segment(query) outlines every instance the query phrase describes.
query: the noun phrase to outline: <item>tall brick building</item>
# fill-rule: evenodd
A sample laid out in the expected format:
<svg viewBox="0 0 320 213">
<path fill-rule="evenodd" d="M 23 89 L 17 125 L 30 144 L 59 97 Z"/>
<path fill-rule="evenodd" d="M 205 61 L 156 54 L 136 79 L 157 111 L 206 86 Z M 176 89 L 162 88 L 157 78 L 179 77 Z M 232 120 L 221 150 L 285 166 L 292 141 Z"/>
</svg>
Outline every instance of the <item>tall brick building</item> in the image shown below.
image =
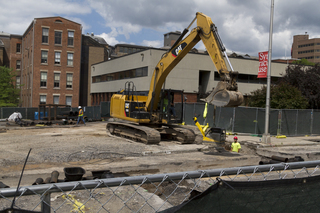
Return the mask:
<svg viewBox="0 0 320 213">
<path fill-rule="evenodd" d="M 54 104 L 66 104 L 74 107 L 78 106 L 79 100 L 80 67 L 81 53 L 81 44 L 82 26 L 79 24 L 61 17 L 49 17 L 45 18 L 35 18 L 31 23 L 25 32 L 22 37 L 21 53 L 22 57 L 21 72 L 21 107 L 38 107 L 39 103 Z"/>
<path fill-rule="evenodd" d="M 306 33 L 303 35 L 294 35 L 293 39 L 292 50 L 292 58 L 299 59 L 306 59 L 311 62 L 316 63 L 320 63 L 320 38 L 317 38 L 309 39 L 309 35 Z"/>
</svg>

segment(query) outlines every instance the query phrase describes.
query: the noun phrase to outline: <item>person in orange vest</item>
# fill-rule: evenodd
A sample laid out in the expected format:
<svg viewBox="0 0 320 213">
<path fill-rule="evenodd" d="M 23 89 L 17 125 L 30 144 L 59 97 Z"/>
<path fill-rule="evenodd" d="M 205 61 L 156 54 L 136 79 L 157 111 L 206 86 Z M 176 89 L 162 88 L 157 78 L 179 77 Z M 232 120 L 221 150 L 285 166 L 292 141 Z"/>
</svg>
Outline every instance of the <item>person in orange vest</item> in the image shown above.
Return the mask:
<svg viewBox="0 0 320 213">
<path fill-rule="evenodd" d="M 238 138 L 236 135 L 234 138 L 234 141 L 231 145 L 231 151 L 234 152 L 238 152 L 238 154 L 241 148 L 241 146 L 239 142 L 238 143 Z"/>
<path fill-rule="evenodd" d="M 77 126 L 80 120 L 80 118 L 83 122 L 85 126 L 86 124 L 83 117 L 84 115 L 83 111 L 80 105 L 78 108 L 79 109 L 78 116 L 77 124 L 76 124 Z"/>
</svg>

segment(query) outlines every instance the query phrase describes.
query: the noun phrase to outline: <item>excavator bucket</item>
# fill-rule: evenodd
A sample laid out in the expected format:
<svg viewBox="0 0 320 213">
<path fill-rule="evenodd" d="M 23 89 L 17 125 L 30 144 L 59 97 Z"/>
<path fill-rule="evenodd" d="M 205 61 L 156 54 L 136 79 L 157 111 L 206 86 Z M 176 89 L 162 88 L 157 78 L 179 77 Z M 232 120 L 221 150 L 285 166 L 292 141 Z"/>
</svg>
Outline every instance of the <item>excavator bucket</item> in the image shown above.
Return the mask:
<svg viewBox="0 0 320 213">
<path fill-rule="evenodd" d="M 239 92 L 224 90 L 217 92 L 213 97 L 210 103 L 211 104 L 218 106 L 229 107 L 236 107 L 242 104 L 243 100 L 243 95 Z"/>
<path fill-rule="evenodd" d="M 235 91 L 227 90 L 227 82 L 219 82 L 215 89 L 204 99 L 201 99 L 204 101 L 210 104 L 212 104 L 216 106 L 225 107 L 236 107 L 242 104 L 244 100 L 242 93 Z"/>
</svg>

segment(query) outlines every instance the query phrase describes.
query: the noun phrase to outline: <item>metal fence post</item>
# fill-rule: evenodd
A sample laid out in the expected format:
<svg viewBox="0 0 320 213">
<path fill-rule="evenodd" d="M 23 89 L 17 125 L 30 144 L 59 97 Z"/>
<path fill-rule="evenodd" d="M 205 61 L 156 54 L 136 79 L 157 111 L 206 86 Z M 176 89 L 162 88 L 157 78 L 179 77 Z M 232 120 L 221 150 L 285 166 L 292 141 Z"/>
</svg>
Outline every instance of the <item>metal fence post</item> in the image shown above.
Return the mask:
<svg viewBox="0 0 320 213">
<path fill-rule="evenodd" d="M 195 102 L 193 105 L 193 115 L 195 115 Z"/>
<path fill-rule="evenodd" d="M 3 119 L 3 108 L 1 106 L 0 110 L 1 108 L 1 116 L 0 114 L 1 117 L 0 118 Z"/>
<path fill-rule="evenodd" d="M 277 131 L 277 135 L 281 135 L 281 126 L 280 128 L 281 124 L 281 110 L 279 110 L 278 113 L 278 120 L 277 124 L 278 122 Z"/>
<path fill-rule="evenodd" d="M 101 119 L 102 115 L 101 117 L 102 109 L 102 102 L 100 102 L 100 118 L 98 119 Z"/>
<path fill-rule="evenodd" d="M 46 193 L 43 197 L 42 201 L 41 202 L 41 212 L 44 213 L 50 213 L 51 209 L 50 207 L 51 203 L 50 199 L 51 195 L 51 193 Z"/>
<path fill-rule="evenodd" d="M 93 105 L 93 118 L 91 119 L 95 120 L 95 109 L 94 111 L 95 107 Z"/>
<path fill-rule="evenodd" d="M 311 111 L 311 117 L 310 130 L 310 135 L 312 135 L 313 127 L 313 108 Z"/>
<path fill-rule="evenodd" d="M 297 109 L 296 118 L 296 122 L 295 135 L 297 135 L 298 121 L 298 111 Z"/>
<path fill-rule="evenodd" d="M 255 125 L 255 132 L 253 133 L 258 134 L 257 132 L 258 120 L 258 108 L 256 108 L 256 115 L 255 122 L 256 120 Z"/>
<path fill-rule="evenodd" d="M 234 133 L 235 119 L 235 106 L 233 109 L 233 116 L 232 129 L 233 134 Z"/>
</svg>

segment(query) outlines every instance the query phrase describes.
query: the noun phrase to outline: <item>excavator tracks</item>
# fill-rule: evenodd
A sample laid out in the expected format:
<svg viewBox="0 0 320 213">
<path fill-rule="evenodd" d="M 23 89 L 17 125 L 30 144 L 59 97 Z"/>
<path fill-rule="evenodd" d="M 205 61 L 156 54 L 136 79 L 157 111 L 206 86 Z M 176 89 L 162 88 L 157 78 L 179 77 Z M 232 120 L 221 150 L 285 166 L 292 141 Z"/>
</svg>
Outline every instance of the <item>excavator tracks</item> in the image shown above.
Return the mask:
<svg viewBox="0 0 320 213">
<path fill-rule="evenodd" d="M 155 129 L 144 126 L 136 125 L 132 123 L 113 122 L 109 122 L 106 127 L 110 134 L 118 136 L 123 138 L 127 138 L 135 141 L 140 142 L 147 144 L 157 144 L 161 141 L 161 137 L 160 133 L 156 130 Z"/>
<path fill-rule="evenodd" d="M 133 123 L 117 122 L 109 122 L 106 127 L 110 134 L 135 141 L 140 142 L 147 144 L 158 144 L 161 140 L 162 135 L 164 139 L 168 135 L 171 140 L 175 140 L 182 144 L 190 144 L 194 143 L 195 139 L 195 133 L 190 129 L 184 128 L 177 125 L 165 125 L 161 127 L 154 128 L 146 126 L 138 125 Z"/>
<path fill-rule="evenodd" d="M 194 143 L 195 139 L 195 135 L 196 136 L 193 130 L 181 127 L 182 126 L 174 125 L 167 125 L 172 132 L 173 140 L 176 140 L 182 144 L 190 144 Z"/>
</svg>

